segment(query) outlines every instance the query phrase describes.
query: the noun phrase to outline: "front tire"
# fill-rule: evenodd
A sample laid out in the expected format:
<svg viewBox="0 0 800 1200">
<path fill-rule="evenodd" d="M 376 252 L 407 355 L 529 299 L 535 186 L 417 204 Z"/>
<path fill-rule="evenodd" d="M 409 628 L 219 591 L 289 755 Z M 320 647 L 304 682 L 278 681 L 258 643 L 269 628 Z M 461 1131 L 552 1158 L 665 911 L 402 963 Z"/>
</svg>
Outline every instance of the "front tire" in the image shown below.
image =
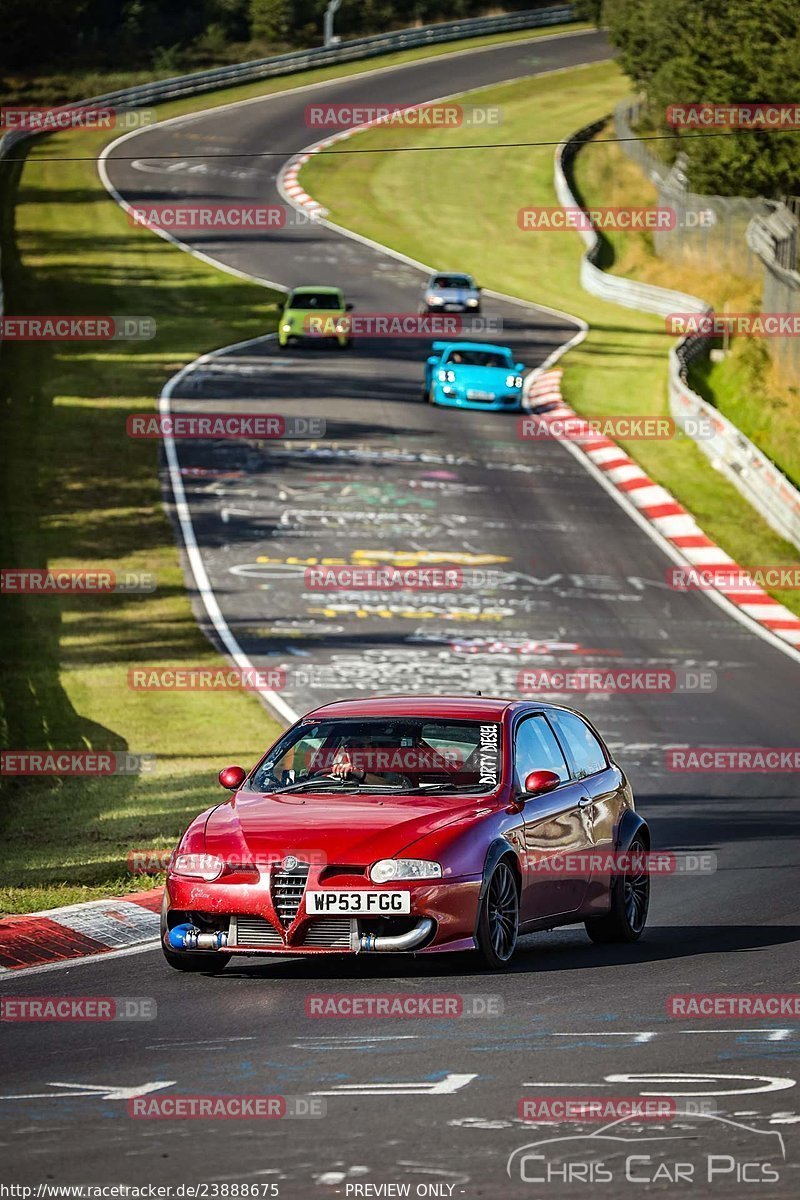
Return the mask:
<svg viewBox="0 0 800 1200">
<path fill-rule="evenodd" d="M 519 894 L 516 877 L 508 861 L 502 859 L 494 869 L 482 901 L 477 928 L 478 950 L 486 966 L 492 970 L 501 970 L 508 964 L 516 949 L 519 927 Z"/>
<path fill-rule="evenodd" d="M 232 956 L 215 952 L 204 953 L 182 952 L 173 952 L 162 946 L 164 957 L 169 966 L 177 971 L 195 973 L 218 974 L 225 968 Z"/>
<path fill-rule="evenodd" d="M 636 869 L 636 864 L 631 863 L 631 870 L 624 874 L 615 875 L 611 887 L 611 906 L 609 912 L 601 916 L 588 918 L 585 922 L 586 931 L 593 942 L 602 944 L 615 943 L 632 943 L 640 938 L 644 930 L 649 906 L 650 880 L 646 865 L 641 869 Z M 642 841 L 636 838 L 627 853 L 632 856 L 646 856 L 648 852 Z"/>
</svg>

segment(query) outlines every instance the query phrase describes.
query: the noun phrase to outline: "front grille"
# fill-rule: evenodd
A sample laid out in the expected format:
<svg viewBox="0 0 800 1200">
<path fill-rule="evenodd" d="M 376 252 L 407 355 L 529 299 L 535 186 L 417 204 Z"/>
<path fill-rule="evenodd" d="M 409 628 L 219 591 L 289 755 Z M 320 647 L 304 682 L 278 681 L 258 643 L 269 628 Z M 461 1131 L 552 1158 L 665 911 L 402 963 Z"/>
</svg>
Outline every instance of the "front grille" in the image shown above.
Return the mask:
<svg viewBox="0 0 800 1200">
<path fill-rule="evenodd" d="M 270 922 L 259 916 L 243 915 L 231 916 L 231 944 L 241 948 L 282 945 L 282 940 L 278 931 Z"/>
<path fill-rule="evenodd" d="M 299 863 L 289 870 L 281 868 L 273 871 L 271 879 L 271 890 L 272 902 L 282 926 L 287 929 L 296 917 L 306 885 L 310 865 L 306 863 Z"/>
<path fill-rule="evenodd" d="M 351 934 L 352 928 L 355 923 L 351 918 L 326 918 L 313 921 L 307 926 L 301 946 L 347 949 L 351 949 Z"/>
</svg>

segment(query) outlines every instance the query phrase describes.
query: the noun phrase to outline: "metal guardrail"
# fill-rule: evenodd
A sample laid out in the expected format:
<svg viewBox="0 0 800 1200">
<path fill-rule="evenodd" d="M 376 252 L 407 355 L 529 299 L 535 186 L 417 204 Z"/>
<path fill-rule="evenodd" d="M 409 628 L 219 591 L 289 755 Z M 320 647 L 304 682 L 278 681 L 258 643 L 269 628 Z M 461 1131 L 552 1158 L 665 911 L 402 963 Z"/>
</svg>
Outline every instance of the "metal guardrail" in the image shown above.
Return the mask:
<svg viewBox="0 0 800 1200">
<path fill-rule="evenodd" d="M 174 77 L 107 93 L 74 103 L 71 107 L 102 105 L 130 108 L 196 94 L 226 86 L 256 81 L 323 66 L 361 60 L 385 54 L 472 37 L 561 24 L 576 19 L 573 4 L 562 5 L 486 17 L 472 18 L 412 28 L 344 41 L 335 46 L 307 49 Z"/>
<path fill-rule="evenodd" d="M 668 289 L 657 287 L 608 273 L 595 265 L 601 249 L 600 239 L 594 229 L 579 229 L 579 234 L 588 248 L 581 262 L 580 277 L 582 286 L 592 294 L 629 308 L 665 316 L 674 312 L 702 313 L 708 311 L 708 306 L 696 297 Z M 558 146 L 555 158 L 555 190 L 560 203 L 567 208 L 582 207 L 572 188 L 570 181 L 571 167 L 581 143 L 594 135 L 608 122 L 604 118 L 576 132 Z"/>
<path fill-rule="evenodd" d="M 800 548 L 800 492 L 766 456 L 731 422 L 688 386 L 688 368 L 691 362 L 708 351 L 709 339 L 694 335 L 682 338 L 669 352 L 668 394 L 671 414 L 679 427 L 691 437 L 716 468 L 726 476 L 779 534 Z M 609 274 L 594 265 L 602 245 L 596 231 L 578 230 L 587 248 L 581 262 L 580 283 L 591 294 L 626 307 L 663 316 L 673 312 L 708 313 L 711 307 L 697 297 Z M 606 124 L 604 119 L 575 132 L 558 147 L 555 157 L 554 181 L 557 197 L 563 207 L 582 207 L 572 188 L 570 170 L 580 144 Z M 711 436 L 696 437 L 696 432 L 701 430 Z"/>
</svg>

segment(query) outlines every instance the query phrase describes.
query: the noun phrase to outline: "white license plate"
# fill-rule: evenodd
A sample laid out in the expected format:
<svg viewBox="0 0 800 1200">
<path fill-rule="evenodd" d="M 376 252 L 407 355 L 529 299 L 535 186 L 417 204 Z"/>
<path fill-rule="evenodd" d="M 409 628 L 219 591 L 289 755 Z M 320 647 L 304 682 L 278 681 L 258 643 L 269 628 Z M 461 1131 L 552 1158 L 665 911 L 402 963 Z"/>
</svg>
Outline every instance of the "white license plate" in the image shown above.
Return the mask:
<svg viewBox="0 0 800 1200">
<path fill-rule="evenodd" d="M 467 398 L 477 400 L 495 400 L 495 394 L 491 392 L 480 390 L 469 389 L 467 392 Z"/>
<path fill-rule="evenodd" d="M 463 306 L 458 303 L 445 303 L 444 308 L 447 311 L 460 311 Z"/>
<path fill-rule="evenodd" d="M 406 891 L 368 891 L 364 890 L 348 891 L 306 891 L 306 915 L 395 915 L 410 914 L 410 893 Z"/>
</svg>

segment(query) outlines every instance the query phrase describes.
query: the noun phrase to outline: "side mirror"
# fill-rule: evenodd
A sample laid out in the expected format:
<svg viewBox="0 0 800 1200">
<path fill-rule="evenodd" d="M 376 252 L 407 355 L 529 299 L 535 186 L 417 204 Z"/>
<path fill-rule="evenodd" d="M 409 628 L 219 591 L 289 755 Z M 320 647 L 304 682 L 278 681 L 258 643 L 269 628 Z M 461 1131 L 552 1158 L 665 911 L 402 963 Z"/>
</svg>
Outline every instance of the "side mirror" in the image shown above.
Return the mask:
<svg viewBox="0 0 800 1200">
<path fill-rule="evenodd" d="M 354 308 L 354 304 L 351 302 L 347 302 L 345 305 L 345 311 L 352 311 Z"/>
<path fill-rule="evenodd" d="M 519 362 L 514 364 L 514 369 L 517 374 L 521 374 L 525 369 L 525 365 Z"/>
<path fill-rule="evenodd" d="M 221 770 L 218 777 L 220 785 L 227 790 L 236 791 L 241 785 L 247 777 L 247 772 L 240 766 L 234 765 L 225 768 Z"/>
<path fill-rule="evenodd" d="M 537 796 L 546 794 L 552 791 L 560 785 L 560 778 L 555 772 L 544 769 L 532 771 L 525 779 L 524 790 L 527 796 Z"/>
<path fill-rule="evenodd" d="M 439 362 L 440 360 L 438 356 L 434 355 L 427 358 L 427 362 L 429 365 L 433 365 Z"/>
</svg>

